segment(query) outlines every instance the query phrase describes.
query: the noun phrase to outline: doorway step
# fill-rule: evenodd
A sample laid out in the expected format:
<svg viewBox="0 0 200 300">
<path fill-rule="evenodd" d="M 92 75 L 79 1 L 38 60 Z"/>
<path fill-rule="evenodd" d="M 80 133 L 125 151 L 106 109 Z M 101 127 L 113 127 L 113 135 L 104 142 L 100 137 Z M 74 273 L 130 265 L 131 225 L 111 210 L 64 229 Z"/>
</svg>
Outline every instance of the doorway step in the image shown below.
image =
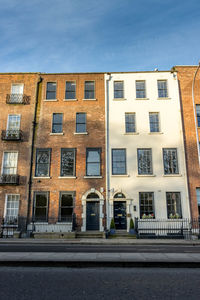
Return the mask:
<svg viewBox="0 0 200 300">
<path fill-rule="evenodd" d="M 137 238 L 136 235 L 131 234 L 125 230 L 117 230 L 116 229 L 115 234 L 111 235 L 109 235 L 109 238 L 113 238 L 124 239 L 135 239 Z"/>
<path fill-rule="evenodd" d="M 104 232 L 96 231 L 87 231 L 83 232 L 76 232 L 76 238 L 89 238 L 93 239 L 98 238 L 105 238 L 105 234 Z"/>
</svg>

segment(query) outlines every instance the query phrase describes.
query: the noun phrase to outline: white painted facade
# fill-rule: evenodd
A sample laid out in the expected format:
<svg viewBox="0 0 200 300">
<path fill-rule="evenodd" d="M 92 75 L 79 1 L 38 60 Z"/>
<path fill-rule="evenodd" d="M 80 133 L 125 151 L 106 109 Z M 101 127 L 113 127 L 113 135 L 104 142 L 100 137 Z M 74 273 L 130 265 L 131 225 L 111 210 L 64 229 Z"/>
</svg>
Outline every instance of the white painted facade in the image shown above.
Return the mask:
<svg viewBox="0 0 200 300">
<path fill-rule="evenodd" d="M 152 72 L 120 73 L 105 74 L 106 101 L 107 117 L 107 162 L 107 227 L 109 228 L 110 222 L 114 215 L 113 211 L 114 197 L 117 192 L 122 192 L 126 198 L 119 201 L 126 201 L 127 232 L 129 229 L 130 218 L 140 217 L 140 209 L 139 192 L 153 192 L 154 198 L 154 209 L 155 219 L 167 219 L 167 209 L 166 192 L 180 192 L 181 202 L 182 218 L 190 218 L 190 213 L 186 174 L 185 158 L 180 104 L 178 82 L 176 73 L 156 71 Z M 137 148 L 152 148 L 152 159 L 153 175 L 138 175 Z M 163 156 L 163 148 L 176 148 L 177 150 L 179 172 L 175 175 L 164 175 Z M 127 171 L 126 175 L 112 175 L 112 149 L 117 149 L 119 148 L 126 148 L 126 165 Z M 136 119 L 136 133 L 125 133 L 125 113 L 135 113 Z M 149 117 L 150 112 L 155 112 L 159 113 L 160 127 L 160 132 L 150 134 Z M 136 99 L 136 80 L 145 80 L 146 88 L 146 99 Z M 124 99 L 114 99 L 114 81 L 124 81 Z M 158 93 L 157 80 L 166 80 L 168 89 L 168 98 L 158 98 Z"/>
</svg>

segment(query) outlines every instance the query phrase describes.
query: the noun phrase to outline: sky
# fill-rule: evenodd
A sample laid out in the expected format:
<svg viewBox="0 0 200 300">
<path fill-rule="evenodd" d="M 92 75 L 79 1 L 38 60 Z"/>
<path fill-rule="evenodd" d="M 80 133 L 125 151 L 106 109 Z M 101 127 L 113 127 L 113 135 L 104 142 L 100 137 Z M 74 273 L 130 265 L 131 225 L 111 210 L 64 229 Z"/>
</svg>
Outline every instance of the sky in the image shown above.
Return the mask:
<svg viewBox="0 0 200 300">
<path fill-rule="evenodd" d="M 168 70 L 175 65 L 197 65 L 200 60 L 200 0 L 0 0 L 0 72 L 45 72 L 49 73 L 90 72 L 148 71 L 156 69 L 162 70 Z"/>
</svg>

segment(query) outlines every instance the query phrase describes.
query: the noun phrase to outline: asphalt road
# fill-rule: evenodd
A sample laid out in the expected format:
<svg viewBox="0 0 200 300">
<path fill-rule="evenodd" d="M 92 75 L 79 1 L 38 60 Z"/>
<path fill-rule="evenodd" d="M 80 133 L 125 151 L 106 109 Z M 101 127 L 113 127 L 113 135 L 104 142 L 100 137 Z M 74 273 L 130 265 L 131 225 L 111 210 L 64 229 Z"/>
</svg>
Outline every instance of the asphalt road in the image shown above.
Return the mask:
<svg viewBox="0 0 200 300">
<path fill-rule="evenodd" d="M 39 300 L 72 299 L 80 300 L 121 299 L 141 299 L 157 299 L 161 300 L 177 299 L 186 300 L 200 299 L 200 269 L 181 269 L 127 268 L 100 268 L 82 269 L 60 268 L 4 267 L 0 267 L 0 299 L 9 300 L 30 300 L 35 299 Z"/>
<path fill-rule="evenodd" d="M 16 244 L 18 243 L 10 244 L 2 243 L 0 246 L 0 252 L 71 252 L 78 253 L 82 252 L 89 253 L 139 253 L 141 252 L 146 253 L 146 252 L 151 253 L 200 253 L 200 245 L 99 245 L 101 244 L 95 245 L 91 245 L 69 244 L 46 244 L 48 243 L 42 244 Z"/>
</svg>

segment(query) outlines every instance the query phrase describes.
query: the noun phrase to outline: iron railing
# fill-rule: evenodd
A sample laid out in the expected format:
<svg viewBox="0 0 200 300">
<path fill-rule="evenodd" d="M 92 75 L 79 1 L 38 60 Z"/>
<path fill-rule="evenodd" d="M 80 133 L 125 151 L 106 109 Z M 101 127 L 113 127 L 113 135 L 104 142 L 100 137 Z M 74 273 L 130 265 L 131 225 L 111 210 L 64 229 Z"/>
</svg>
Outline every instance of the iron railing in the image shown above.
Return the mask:
<svg viewBox="0 0 200 300">
<path fill-rule="evenodd" d="M 19 185 L 19 180 L 20 176 L 17 174 L 3 174 L 1 175 L 0 176 L 0 185 Z"/>
<path fill-rule="evenodd" d="M 136 217 L 135 222 L 135 226 L 138 238 L 179 238 L 181 239 L 186 238 L 190 239 L 193 235 L 193 238 L 198 238 L 200 235 L 200 219 L 137 219 Z"/>
<path fill-rule="evenodd" d="M 29 96 L 22 94 L 7 94 L 6 99 L 6 103 L 9 104 L 30 104 L 30 96 Z"/>
<path fill-rule="evenodd" d="M 1 137 L 2 140 L 13 141 L 18 141 L 22 140 L 22 132 L 21 130 L 17 130 L 11 129 L 13 130 L 2 130 Z"/>
<path fill-rule="evenodd" d="M 6 216 L 2 218 L 0 218 L 0 237 L 3 238 L 9 237 L 13 237 L 14 233 L 17 232 L 21 233 L 26 232 L 26 219 L 25 217 L 17 216 Z"/>
</svg>

